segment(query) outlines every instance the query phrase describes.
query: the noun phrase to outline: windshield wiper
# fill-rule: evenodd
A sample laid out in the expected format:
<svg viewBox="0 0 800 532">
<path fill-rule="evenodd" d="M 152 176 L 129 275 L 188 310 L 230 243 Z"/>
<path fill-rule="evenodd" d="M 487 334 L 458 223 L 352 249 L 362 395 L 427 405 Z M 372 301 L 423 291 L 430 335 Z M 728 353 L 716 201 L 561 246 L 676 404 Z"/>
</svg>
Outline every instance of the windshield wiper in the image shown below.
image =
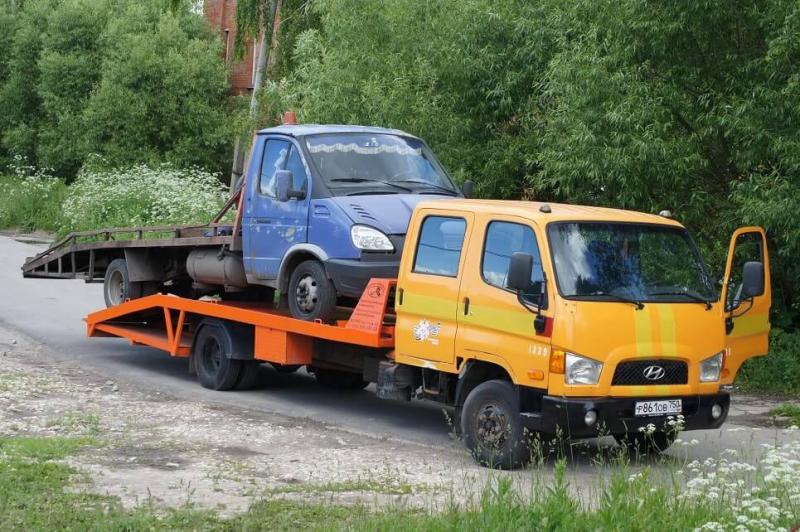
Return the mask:
<svg viewBox="0 0 800 532">
<path fill-rule="evenodd" d="M 360 183 L 377 183 L 395 188 L 407 192 L 414 192 L 411 188 L 400 185 L 387 181 L 369 179 L 365 178 L 360 178 L 351 177 L 347 178 L 338 178 L 330 179 L 331 182 L 337 182 Z"/>
<path fill-rule="evenodd" d="M 595 292 L 584 294 L 578 294 L 581 296 L 588 296 L 592 297 L 597 296 L 608 298 L 612 298 L 616 301 L 630 303 L 636 306 L 638 311 L 644 308 L 644 303 L 640 300 L 617 295 L 609 293 L 602 291 L 595 291 Z"/>
<path fill-rule="evenodd" d="M 410 183 L 422 185 L 438 190 L 445 192 L 450 195 L 457 195 L 458 193 L 454 190 L 450 188 L 435 184 L 423 181 L 417 180 L 402 180 L 398 182 L 405 183 Z"/>
<path fill-rule="evenodd" d="M 674 291 L 664 291 L 660 292 L 651 292 L 647 295 L 660 296 L 684 296 L 693 300 L 699 303 L 702 303 L 706 305 L 706 310 L 710 310 L 712 308 L 712 304 L 710 300 L 702 297 L 696 294 L 690 292 Z"/>
</svg>

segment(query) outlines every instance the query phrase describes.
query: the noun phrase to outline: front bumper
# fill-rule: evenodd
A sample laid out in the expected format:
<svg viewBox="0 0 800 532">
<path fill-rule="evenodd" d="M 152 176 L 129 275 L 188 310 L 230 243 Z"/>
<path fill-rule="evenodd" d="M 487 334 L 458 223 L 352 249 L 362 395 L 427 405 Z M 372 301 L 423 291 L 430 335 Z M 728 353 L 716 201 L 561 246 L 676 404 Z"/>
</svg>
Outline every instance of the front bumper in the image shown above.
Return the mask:
<svg viewBox="0 0 800 532">
<path fill-rule="evenodd" d="M 670 429 L 668 416 L 634 417 L 635 402 L 674 399 L 682 399 L 684 425 L 683 430 L 713 429 L 721 426 L 728 415 L 730 397 L 726 392 L 712 395 L 701 395 L 654 397 L 595 398 L 564 398 L 545 395 L 540 398 L 538 411 L 526 411 L 521 413 L 523 423 L 529 430 L 548 435 L 561 435 L 573 438 L 588 438 L 600 435 L 621 434 L 628 432 L 636 432 L 641 428 L 653 423 L 658 431 Z M 591 426 L 586 425 L 584 419 L 586 412 L 593 409 L 597 412 L 597 421 Z M 717 419 L 712 419 L 711 410 L 714 404 L 719 404 L 723 410 L 722 415 Z"/>
<path fill-rule="evenodd" d="M 324 262 L 327 274 L 333 282 L 338 294 L 347 297 L 359 298 L 362 294 L 370 279 L 374 278 L 395 279 L 399 270 L 399 258 L 383 261 L 375 260 L 341 259 L 330 259 Z"/>
</svg>

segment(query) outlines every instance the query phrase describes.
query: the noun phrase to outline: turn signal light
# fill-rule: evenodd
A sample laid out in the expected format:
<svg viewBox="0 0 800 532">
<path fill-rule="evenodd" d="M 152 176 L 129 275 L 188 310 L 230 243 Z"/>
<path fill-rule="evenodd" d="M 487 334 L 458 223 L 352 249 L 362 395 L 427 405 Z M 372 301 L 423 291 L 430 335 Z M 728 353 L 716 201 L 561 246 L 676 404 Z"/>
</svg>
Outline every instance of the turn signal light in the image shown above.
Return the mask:
<svg viewBox="0 0 800 532">
<path fill-rule="evenodd" d="M 542 370 L 538 369 L 534 369 L 532 370 L 528 370 L 527 374 L 530 380 L 543 380 L 544 378 L 544 373 Z"/>
<path fill-rule="evenodd" d="M 565 374 L 565 352 L 563 351 L 553 349 L 551 352 L 549 368 L 551 373 L 561 374 Z"/>
</svg>

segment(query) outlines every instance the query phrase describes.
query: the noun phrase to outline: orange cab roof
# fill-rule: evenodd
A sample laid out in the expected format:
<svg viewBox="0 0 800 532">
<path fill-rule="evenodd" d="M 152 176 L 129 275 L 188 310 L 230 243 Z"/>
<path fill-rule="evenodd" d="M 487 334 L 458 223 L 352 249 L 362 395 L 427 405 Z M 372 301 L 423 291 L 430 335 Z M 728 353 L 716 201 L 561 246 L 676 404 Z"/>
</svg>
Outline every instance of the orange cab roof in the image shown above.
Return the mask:
<svg viewBox="0 0 800 532">
<path fill-rule="evenodd" d="M 512 215 L 533 220 L 541 224 L 545 224 L 552 221 L 596 221 L 619 222 L 633 222 L 684 227 L 678 221 L 658 215 L 627 210 L 588 206 L 542 202 L 470 199 L 454 199 L 443 201 L 425 201 L 418 204 L 419 208 L 466 210 L 477 213 L 501 214 Z M 542 205 L 550 205 L 551 212 L 547 213 L 539 211 Z"/>
</svg>

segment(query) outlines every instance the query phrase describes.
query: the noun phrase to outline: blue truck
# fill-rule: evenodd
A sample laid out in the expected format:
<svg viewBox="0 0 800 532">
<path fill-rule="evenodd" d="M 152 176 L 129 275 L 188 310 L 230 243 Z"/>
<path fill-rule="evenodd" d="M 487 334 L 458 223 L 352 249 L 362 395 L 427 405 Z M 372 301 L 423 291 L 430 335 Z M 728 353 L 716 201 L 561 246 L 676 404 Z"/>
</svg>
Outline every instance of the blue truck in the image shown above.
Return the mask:
<svg viewBox="0 0 800 532">
<path fill-rule="evenodd" d="M 278 290 L 293 316 L 307 320 L 332 321 L 338 304 L 352 302 L 360 296 L 370 277 L 396 277 L 408 222 L 415 205 L 422 199 L 460 197 L 469 189 L 460 190 L 422 139 L 395 129 L 344 125 L 282 125 L 257 132 L 240 193 L 225 206 L 239 205 L 235 223 L 223 222 L 222 212 L 209 224 L 175 227 L 116 228 L 70 234 L 49 249 L 27 260 L 22 269 L 25 277 L 82 278 L 88 282 L 103 282 L 106 306 L 160 292 L 192 297 L 215 295 L 224 299 L 270 300 Z"/>
</svg>

